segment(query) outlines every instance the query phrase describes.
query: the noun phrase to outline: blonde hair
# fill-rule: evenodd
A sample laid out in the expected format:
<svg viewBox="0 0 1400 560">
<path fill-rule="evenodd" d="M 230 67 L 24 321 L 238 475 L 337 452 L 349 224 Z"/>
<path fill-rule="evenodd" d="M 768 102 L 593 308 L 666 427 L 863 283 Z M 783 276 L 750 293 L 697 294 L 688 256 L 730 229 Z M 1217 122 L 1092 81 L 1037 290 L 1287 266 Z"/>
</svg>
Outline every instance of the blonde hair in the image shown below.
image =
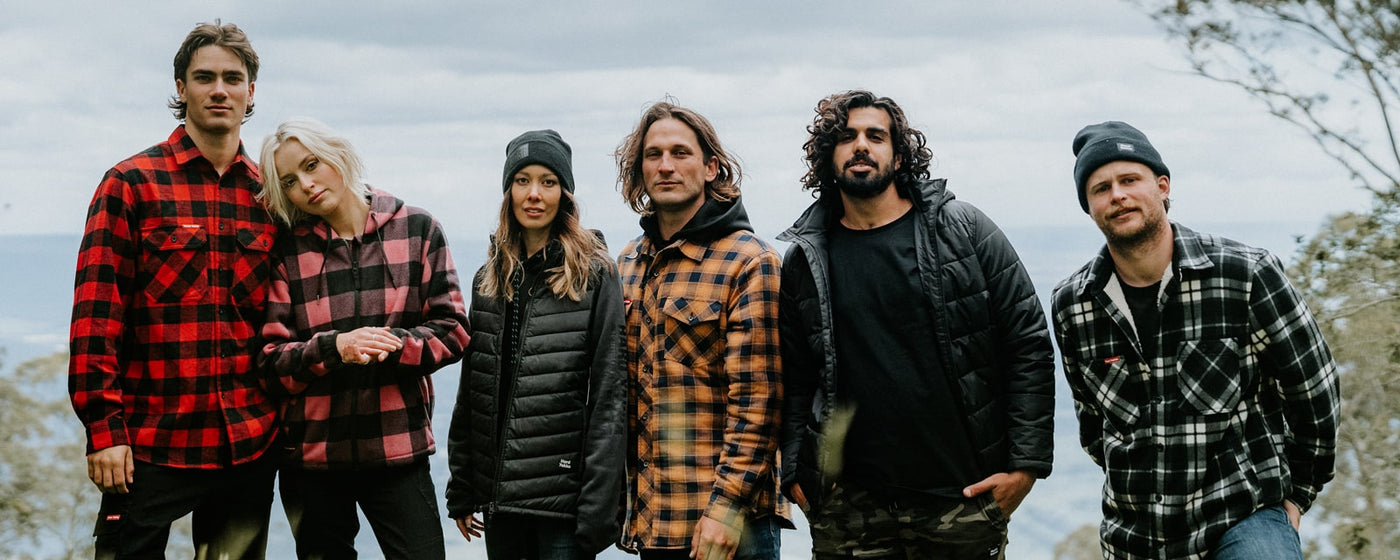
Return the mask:
<svg viewBox="0 0 1400 560">
<path fill-rule="evenodd" d="M 348 190 L 363 200 L 369 196 L 370 187 L 362 182 L 363 165 L 349 140 L 337 134 L 326 125 L 314 119 L 302 117 L 297 117 L 280 122 L 275 132 L 267 136 L 263 143 L 259 164 L 262 181 L 262 190 L 259 195 L 271 213 L 283 223 L 290 226 L 309 216 L 289 200 L 280 183 L 281 170 L 276 167 L 275 152 L 289 141 L 296 140 L 323 163 L 330 166 L 341 178 Z"/>
<path fill-rule="evenodd" d="M 605 245 L 599 237 L 581 226 L 576 202 L 572 193 L 561 188 L 560 207 L 551 226 L 550 241 L 546 246 L 546 251 L 553 250 L 556 245 L 564 252 L 561 265 L 546 270 L 545 282 L 555 297 L 579 302 L 587 291 L 592 267 L 598 263 L 606 264 L 611 261 Z M 493 234 L 487 262 L 483 268 L 478 293 L 483 296 L 496 297 L 506 301 L 514 300 L 515 295 L 511 277 L 522 269 L 523 226 L 516 220 L 512 206 L 511 190 L 506 190 L 501 208 L 498 226 Z"/>
</svg>

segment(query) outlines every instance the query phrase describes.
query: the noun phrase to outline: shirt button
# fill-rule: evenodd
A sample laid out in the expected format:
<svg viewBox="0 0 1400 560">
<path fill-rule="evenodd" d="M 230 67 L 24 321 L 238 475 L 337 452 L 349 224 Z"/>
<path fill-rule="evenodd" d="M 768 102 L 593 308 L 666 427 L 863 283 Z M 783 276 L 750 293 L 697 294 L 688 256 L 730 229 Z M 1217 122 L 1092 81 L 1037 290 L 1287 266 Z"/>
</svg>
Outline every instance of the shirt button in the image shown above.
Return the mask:
<svg viewBox="0 0 1400 560">
<path fill-rule="evenodd" d="M 644 316 L 643 320 L 645 324 L 649 325 L 652 324 L 652 317 L 649 315 L 645 316 Z"/>
<path fill-rule="evenodd" d="M 221 223 L 218 225 L 218 229 L 222 232 L 225 228 L 225 224 Z"/>
<path fill-rule="evenodd" d="M 648 462 L 644 460 L 640 460 L 638 466 L 639 470 L 647 468 L 648 464 Z"/>
<path fill-rule="evenodd" d="M 1158 503 L 1162 503 L 1164 497 L 1160 494 L 1154 494 L 1154 501 Z"/>
<path fill-rule="evenodd" d="M 649 417 L 649 412 L 645 412 L 639 416 L 639 420 L 642 422 L 646 422 Z"/>
<path fill-rule="evenodd" d="M 1156 396 L 1151 399 L 1152 404 L 1160 404 L 1163 402 L 1163 398 L 1159 396 Z"/>
</svg>

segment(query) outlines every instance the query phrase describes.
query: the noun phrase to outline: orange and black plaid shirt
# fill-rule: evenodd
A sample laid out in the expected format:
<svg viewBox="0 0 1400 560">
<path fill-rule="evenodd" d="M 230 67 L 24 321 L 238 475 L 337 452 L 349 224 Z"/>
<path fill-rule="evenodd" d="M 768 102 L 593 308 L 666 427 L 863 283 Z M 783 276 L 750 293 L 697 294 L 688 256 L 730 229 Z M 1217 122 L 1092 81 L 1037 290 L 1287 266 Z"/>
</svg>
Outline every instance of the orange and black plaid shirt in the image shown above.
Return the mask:
<svg viewBox="0 0 1400 560">
<path fill-rule="evenodd" d="M 215 468 L 252 461 L 268 447 L 274 433 L 276 407 L 261 390 L 253 371 L 253 354 L 264 313 L 275 227 L 263 206 L 254 198 L 259 189 L 259 170 L 242 149 L 221 177 L 180 125 L 167 140 L 125 160 L 108 171 L 92 199 L 77 264 L 70 341 L 69 389 L 74 409 L 87 430 L 89 453 L 119 445 L 131 445 L 136 461 L 181 468 Z"/>
<path fill-rule="evenodd" d="M 781 394 L 777 311 L 781 261 L 774 249 L 748 231 L 736 231 L 704 245 L 681 239 L 659 249 L 644 235 L 622 250 L 619 262 L 627 313 L 626 332 L 629 401 L 631 513 L 622 540 L 629 547 L 668 549 L 689 548 L 696 524 L 703 515 L 736 527 L 746 518 L 777 514 L 786 518 L 787 506 L 778 499 L 776 456 Z"/>
</svg>

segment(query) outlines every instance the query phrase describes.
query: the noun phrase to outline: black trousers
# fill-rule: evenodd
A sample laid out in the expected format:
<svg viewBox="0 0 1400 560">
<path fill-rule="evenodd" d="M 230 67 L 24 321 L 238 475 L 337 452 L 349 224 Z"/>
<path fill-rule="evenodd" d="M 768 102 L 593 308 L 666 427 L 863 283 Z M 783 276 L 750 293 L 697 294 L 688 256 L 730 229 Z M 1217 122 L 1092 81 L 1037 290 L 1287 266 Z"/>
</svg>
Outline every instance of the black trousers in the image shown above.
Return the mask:
<svg viewBox="0 0 1400 560">
<path fill-rule="evenodd" d="M 303 559 L 331 560 L 357 558 L 354 542 L 360 527 L 357 506 L 363 511 L 386 559 L 436 560 L 445 558 L 445 546 L 440 517 L 428 461 L 424 459 L 409 465 L 340 471 L 315 471 L 286 468 L 279 473 L 281 497 L 296 542 L 297 556 Z"/>
<path fill-rule="evenodd" d="M 129 494 L 104 494 L 94 532 L 97 559 L 164 559 L 171 523 L 192 512 L 193 538 L 197 559 L 210 558 L 263 559 L 265 555 L 275 470 L 270 459 L 265 456 L 249 464 L 219 469 L 181 469 L 136 462 Z"/>
<path fill-rule="evenodd" d="M 593 560 L 595 555 L 581 549 L 577 543 L 574 536 L 577 525 L 576 520 L 503 513 L 497 513 L 486 520 L 485 542 L 488 560 Z"/>
</svg>

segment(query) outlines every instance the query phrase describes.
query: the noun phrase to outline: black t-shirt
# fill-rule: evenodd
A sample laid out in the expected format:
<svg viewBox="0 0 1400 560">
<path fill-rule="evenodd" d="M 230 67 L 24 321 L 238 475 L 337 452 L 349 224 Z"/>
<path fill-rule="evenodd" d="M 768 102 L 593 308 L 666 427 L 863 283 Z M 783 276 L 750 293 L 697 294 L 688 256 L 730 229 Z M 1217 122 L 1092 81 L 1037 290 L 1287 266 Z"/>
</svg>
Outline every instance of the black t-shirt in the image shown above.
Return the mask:
<svg viewBox="0 0 1400 560">
<path fill-rule="evenodd" d="M 960 497 L 962 488 L 976 481 L 976 462 L 958 402 L 945 375 L 935 342 L 933 316 L 938 310 L 932 309 L 921 282 L 915 241 L 916 213 L 912 210 L 894 222 L 871 230 L 850 230 L 835 222 L 828 233 L 839 404 L 854 407 L 855 413 L 845 442 L 842 481 L 878 493 L 902 498 L 914 494 Z"/>
<path fill-rule="evenodd" d="M 1149 286 L 1141 287 L 1130 286 L 1120 279 L 1119 283 L 1123 290 L 1124 296 L 1133 318 L 1133 323 L 1136 328 L 1140 345 L 1144 354 L 1144 358 L 1150 361 L 1157 357 L 1158 347 L 1157 335 L 1160 329 L 1160 310 L 1158 304 L 1158 298 L 1160 290 L 1160 281 Z"/>
</svg>

